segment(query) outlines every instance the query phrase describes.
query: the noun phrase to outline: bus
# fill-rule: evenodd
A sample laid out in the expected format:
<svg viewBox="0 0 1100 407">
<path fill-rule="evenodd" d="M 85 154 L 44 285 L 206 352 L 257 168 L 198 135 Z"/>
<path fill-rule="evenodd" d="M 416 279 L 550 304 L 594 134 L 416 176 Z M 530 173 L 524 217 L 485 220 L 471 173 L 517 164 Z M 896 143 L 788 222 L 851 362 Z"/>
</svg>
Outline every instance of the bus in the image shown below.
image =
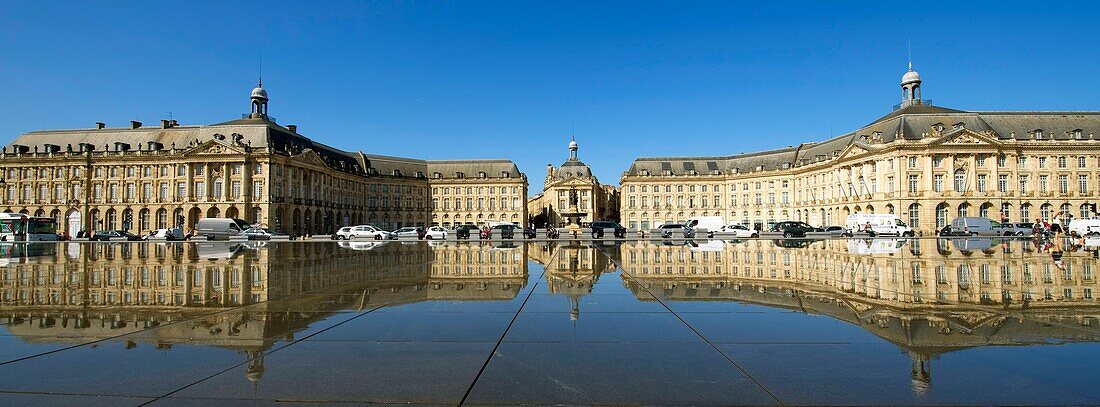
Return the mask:
<svg viewBox="0 0 1100 407">
<path fill-rule="evenodd" d="M 55 241 L 59 240 L 57 233 L 57 222 L 55 219 L 46 217 L 35 217 L 19 213 L 0 213 L 0 241 Z"/>
</svg>

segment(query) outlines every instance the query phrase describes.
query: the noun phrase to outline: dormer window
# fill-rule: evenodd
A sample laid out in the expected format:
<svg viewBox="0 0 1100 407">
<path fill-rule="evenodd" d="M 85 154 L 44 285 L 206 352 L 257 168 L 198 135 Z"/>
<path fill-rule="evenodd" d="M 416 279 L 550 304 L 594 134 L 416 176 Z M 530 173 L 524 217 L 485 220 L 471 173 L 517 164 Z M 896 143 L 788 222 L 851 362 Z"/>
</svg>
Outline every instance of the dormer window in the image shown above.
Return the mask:
<svg viewBox="0 0 1100 407">
<path fill-rule="evenodd" d="M 936 132 L 943 132 L 945 128 L 945 125 L 942 123 L 935 123 L 937 124 L 933 124 L 932 127 Z"/>
<path fill-rule="evenodd" d="M 1041 129 L 1037 129 L 1032 132 L 1032 134 L 1035 140 L 1043 140 L 1044 138 L 1044 131 Z"/>
<path fill-rule="evenodd" d="M 716 169 L 713 169 L 711 175 L 719 175 L 721 174 L 720 170 Z"/>
<path fill-rule="evenodd" d="M 764 168 L 763 165 L 758 165 L 755 167 L 755 171 L 763 171 Z"/>
<path fill-rule="evenodd" d="M 424 178 L 424 173 L 421 171 L 417 171 L 416 174 L 416 178 Z"/>
<path fill-rule="evenodd" d="M 698 175 L 696 170 L 692 169 L 693 170 L 688 170 L 688 174 L 691 175 Z"/>
<path fill-rule="evenodd" d="M 455 178 L 461 179 L 465 176 L 463 172 L 456 172 L 455 174 Z"/>
<path fill-rule="evenodd" d="M 642 170 L 641 171 L 641 175 L 645 176 L 649 176 L 650 174 L 650 172 L 648 170 L 644 169 Z"/>
<path fill-rule="evenodd" d="M 957 129 L 962 129 L 966 126 L 965 125 L 963 122 L 959 122 L 953 125 L 953 129 L 959 130 Z"/>
<path fill-rule="evenodd" d="M 501 178 L 510 178 L 510 173 L 507 171 L 502 171 L 501 174 Z"/>
<path fill-rule="evenodd" d="M 483 172 L 479 172 L 478 175 L 479 178 L 486 178 L 487 176 L 487 174 L 486 173 L 482 171 Z"/>
<path fill-rule="evenodd" d="M 665 176 L 670 176 L 672 175 L 672 171 L 667 169 L 663 171 L 663 172 Z"/>
<path fill-rule="evenodd" d="M 1082 140 L 1086 138 L 1085 137 L 1082 129 L 1076 129 L 1072 132 L 1073 134 L 1073 138 L 1078 140 Z"/>
<path fill-rule="evenodd" d="M 400 177 L 402 175 L 400 171 L 400 170 L 395 169 L 394 171 L 393 169 L 392 175 L 396 177 Z"/>
<path fill-rule="evenodd" d="M 434 172 L 433 174 L 433 178 L 440 179 L 442 178 L 442 173 L 438 172 Z"/>
</svg>

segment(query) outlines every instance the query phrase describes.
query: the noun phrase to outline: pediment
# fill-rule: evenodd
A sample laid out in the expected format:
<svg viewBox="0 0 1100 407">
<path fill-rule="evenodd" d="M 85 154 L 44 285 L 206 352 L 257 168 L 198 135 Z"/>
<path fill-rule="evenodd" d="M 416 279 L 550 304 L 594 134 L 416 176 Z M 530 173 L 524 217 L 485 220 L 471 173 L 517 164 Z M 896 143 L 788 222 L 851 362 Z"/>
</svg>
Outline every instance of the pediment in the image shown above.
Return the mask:
<svg viewBox="0 0 1100 407">
<path fill-rule="evenodd" d="M 984 134 L 964 129 L 958 131 L 946 134 L 938 139 L 931 142 L 930 145 L 955 146 L 965 146 L 969 147 L 978 146 L 985 146 L 1002 147 L 1001 143 L 995 139 L 995 136 L 990 130 Z"/>
<path fill-rule="evenodd" d="M 842 159 L 850 157 L 855 157 L 879 151 L 879 148 L 872 147 L 866 144 L 858 142 L 856 142 L 849 145 L 838 155 L 838 159 Z"/>
<path fill-rule="evenodd" d="M 327 165 L 320 155 L 316 151 L 307 148 L 302 152 L 292 157 L 299 160 L 300 160 L 304 163 L 321 166 L 327 166 Z"/>
<path fill-rule="evenodd" d="M 244 150 L 238 147 L 225 144 L 217 140 L 209 140 L 183 152 L 182 154 L 186 156 L 201 155 L 230 155 L 245 154 Z"/>
</svg>

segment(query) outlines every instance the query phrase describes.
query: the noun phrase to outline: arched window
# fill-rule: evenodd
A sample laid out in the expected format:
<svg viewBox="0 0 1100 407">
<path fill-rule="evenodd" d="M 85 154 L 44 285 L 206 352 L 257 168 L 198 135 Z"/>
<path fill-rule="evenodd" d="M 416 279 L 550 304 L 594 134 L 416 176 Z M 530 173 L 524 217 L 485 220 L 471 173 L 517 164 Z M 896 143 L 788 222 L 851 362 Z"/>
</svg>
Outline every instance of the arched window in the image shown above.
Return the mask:
<svg viewBox="0 0 1100 407">
<path fill-rule="evenodd" d="M 946 220 L 947 216 L 947 203 L 942 203 L 936 207 L 936 213 L 935 211 L 936 221 L 936 228 L 938 229 L 946 226 L 947 222 Z"/>
<path fill-rule="evenodd" d="M 963 203 L 958 206 L 957 216 L 960 217 L 966 217 L 968 216 L 969 208 L 970 205 L 967 203 Z"/>
<path fill-rule="evenodd" d="M 920 221 L 919 213 L 920 209 L 920 204 L 914 203 L 908 206 L 908 225 L 913 228 L 919 227 Z"/>
<path fill-rule="evenodd" d="M 966 174 L 964 170 L 960 169 L 955 171 L 954 176 L 954 189 L 958 192 L 962 192 L 966 191 Z"/>
</svg>

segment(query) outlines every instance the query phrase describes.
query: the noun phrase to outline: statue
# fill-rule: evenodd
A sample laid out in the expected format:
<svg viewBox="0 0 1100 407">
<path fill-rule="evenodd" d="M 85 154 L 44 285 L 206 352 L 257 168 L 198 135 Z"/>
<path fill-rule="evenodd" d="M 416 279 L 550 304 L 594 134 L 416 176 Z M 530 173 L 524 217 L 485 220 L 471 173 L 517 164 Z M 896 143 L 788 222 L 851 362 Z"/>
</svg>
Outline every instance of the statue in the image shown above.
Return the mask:
<svg viewBox="0 0 1100 407">
<path fill-rule="evenodd" d="M 571 207 L 576 207 L 578 204 L 578 197 L 577 192 L 575 189 L 571 189 L 569 195 L 569 202 Z"/>
</svg>

